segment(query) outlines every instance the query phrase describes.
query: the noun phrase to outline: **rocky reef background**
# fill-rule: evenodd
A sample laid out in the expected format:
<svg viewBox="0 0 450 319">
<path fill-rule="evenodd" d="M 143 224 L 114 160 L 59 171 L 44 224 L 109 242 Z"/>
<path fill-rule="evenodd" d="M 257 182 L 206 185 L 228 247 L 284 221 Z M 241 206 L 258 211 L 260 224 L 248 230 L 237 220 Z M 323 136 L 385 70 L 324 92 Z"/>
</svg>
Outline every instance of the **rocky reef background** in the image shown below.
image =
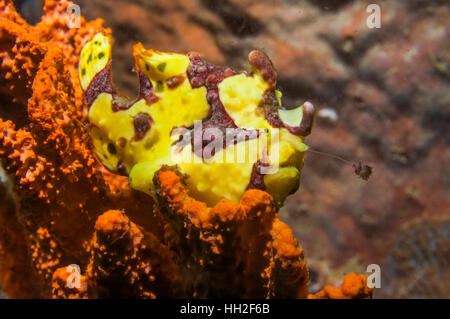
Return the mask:
<svg viewBox="0 0 450 319">
<path fill-rule="evenodd" d="M 280 219 L 290 225 L 307 254 L 313 292 L 353 271 L 364 273 L 368 264 L 380 264 L 382 280 L 381 289 L 375 289 L 375 298 L 389 297 L 402 298 L 450 297 L 450 167 L 449 129 L 450 89 L 450 8 L 447 1 L 375 1 L 381 8 L 382 24 L 380 29 L 369 29 L 366 24 L 368 1 L 228 0 L 107 0 L 78 0 L 82 15 L 90 20 L 100 17 L 113 32 L 116 41 L 113 49 L 115 81 L 122 91 L 134 95 L 136 79 L 132 69 L 131 46 L 141 40 L 145 47 L 170 51 L 199 51 L 211 62 L 232 66 L 238 69 L 245 67 L 248 52 L 255 48 L 265 51 L 272 59 L 279 72 L 278 86 L 284 93 L 284 105 L 298 105 L 309 99 L 319 110 L 313 134 L 306 140 L 312 149 L 336 154 L 352 161 L 360 159 L 373 167 L 374 173 L 368 183 L 353 176 L 353 166 L 311 153 L 306 157 L 300 190 L 288 199 L 280 214 Z M 17 1 L 34 20 L 39 1 Z"/>
</svg>

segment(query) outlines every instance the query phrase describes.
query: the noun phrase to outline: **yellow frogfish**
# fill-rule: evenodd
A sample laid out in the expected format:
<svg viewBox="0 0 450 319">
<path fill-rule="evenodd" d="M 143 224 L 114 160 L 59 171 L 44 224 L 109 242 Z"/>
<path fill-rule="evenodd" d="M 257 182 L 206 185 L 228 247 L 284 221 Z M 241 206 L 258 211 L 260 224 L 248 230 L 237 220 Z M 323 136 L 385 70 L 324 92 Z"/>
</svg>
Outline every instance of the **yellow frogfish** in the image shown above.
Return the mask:
<svg viewBox="0 0 450 319">
<path fill-rule="evenodd" d="M 79 76 L 90 123 L 90 133 L 96 153 L 107 169 L 129 177 L 130 186 L 134 189 L 153 195 L 154 189 L 153 176 L 162 165 L 174 166 L 186 177 L 187 187 L 193 197 L 213 206 L 223 198 L 238 202 L 246 189 L 261 189 L 271 194 L 278 203 L 282 204 L 286 197 L 298 189 L 304 153 L 307 149 L 303 139 L 311 132 L 315 108 L 308 101 L 296 108 L 281 107 L 281 94 L 276 88 L 276 72 L 269 58 L 262 51 L 255 50 L 248 54 L 252 72 L 241 72 L 208 63 L 196 52 L 181 54 L 146 50 L 141 43 L 135 44 L 133 51 L 139 83 L 139 95 L 132 99 L 119 94 L 112 83 L 111 58 L 112 38 L 99 32 L 82 50 L 79 65 Z"/>
</svg>

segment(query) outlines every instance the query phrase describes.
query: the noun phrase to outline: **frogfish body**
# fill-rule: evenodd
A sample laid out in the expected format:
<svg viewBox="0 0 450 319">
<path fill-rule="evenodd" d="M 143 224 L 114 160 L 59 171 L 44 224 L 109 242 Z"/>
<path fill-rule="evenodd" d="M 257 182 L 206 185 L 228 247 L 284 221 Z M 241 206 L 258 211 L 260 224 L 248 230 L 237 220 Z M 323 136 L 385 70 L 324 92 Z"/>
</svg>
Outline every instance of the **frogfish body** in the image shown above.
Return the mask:
<svg viewBox="0 0 450 319">
<path fill-rule="evenodd" d="M 82 49 L 79 67 L 80 82 L 85 94 L 84 101 L 89 110 L 90 133 L 97 155 L 107 169 L 130 177 L 130 187 L 152 195 L 154 190 L 153 178 L 156 171 L 163 165 L 173 166 L 187 176 L 186 183 L 192 196 L 212 206 L 224 198 L 233 201 L 239 201 L 245 190 L 255 188 L 268 191 L 280 205 L 287 196 L 298 189 L 304 153 L 307 149 L 303 139 L 311 132 L 314 110 L 312 103 L 306 102 L 297 108 L 289 109 L 281 106 L 281 93 L 276 90 L 276 72 L 269 58 L 262 51 L 255 50 L 248 54 L 252 72 L 240 72 L 208 63 L 196 53 L 181 54 L 147 50 L 139 43 L 135 45 L 133 51 L 139 82 L 139 93 L 137 98 L 131 99 L 119 94 L 112 83 L 111 52 L 112 41 L 109 36 L 99 33 Z"/>
</svg>

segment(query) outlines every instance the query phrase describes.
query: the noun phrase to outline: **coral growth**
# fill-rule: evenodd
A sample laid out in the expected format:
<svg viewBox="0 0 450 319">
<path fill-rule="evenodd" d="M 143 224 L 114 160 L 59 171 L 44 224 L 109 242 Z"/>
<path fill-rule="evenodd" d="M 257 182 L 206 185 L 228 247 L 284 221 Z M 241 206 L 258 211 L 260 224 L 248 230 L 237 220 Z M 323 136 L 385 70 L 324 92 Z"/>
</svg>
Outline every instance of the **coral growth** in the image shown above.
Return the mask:
<svg viewBox="0 0 450 319">
<path fill-rule="evenodd" d="M 172 167 L 164 166 L 155 172 L 153 179 L 158 205 L 150 196 L 129 188 L 126 178 L 107 172 L 97 158 L 88 134 L 88 109 L 83 103 L 83 93 L 76 69 L 83 46 L 100 32 L 108 36 L 110 31 L 103 28 L 101 19 L 88 23 L 81 17 L 80 28 L 67 28 L 69 1 L 45 1 L 43 19 L 35 26 L 30 26 L 17 14 L 10 0 L 0 0 L 0 97 L 0 159 L 13 187 L 11 191 L 7 182 L 1 184 L 0 229 L 0 283 L 9 297 L 80 298 L 126 297 L 131 298 L 182 297 L 280 297 L 303 298 L 308 294 L 308 271 L 303 253 L 290 228 L 279 220 L 274 199 L 262 190 L 246 190 L 239 203 L 223 200 L 211 208 L 190 196 L 185 177 Z M 366 297 L 372 292 L 368 289 L 358 289 L 352 274 L 345 278 L 341 291 L 345 296 Z M 72 265 L 79 265 L 82 274 L 74 273 Z M 327 297 L 344 297 L 340 294 L 327 292 Z M 81 284 L 72 287 L 68 282 Z M 71 280 L 79 274 L 78 280 Z"/>
<path fill-rule="evenodd" d="M 161 212 L 168 220 L 170 227 L 168 244 L 173 247 L 181 263 L 180 274 L 184 279 L 188 295 L 199 297 L 213 296 L 272 297 L 306 297 L 307 291 L 308 273 L 302 250 L 293 236 L 292 231 L 278 219 L 273 200 L 267 193 L 257 190 L 250 190 L 245 193 L 239 204 L 224 201 L 211 208 L 189 196 L 183 182 L 183 178 L 176 172 L 167 169 L 158 172 L 155 178 L 158 197 L 161 204 Z M 230 274 L 241 274 L 238 276 L 230 276 Z"/>
<path fill-rule="evenodd" d="M 309 299 L 366 299 L 371 298 L 372 294 L 372 289 L 368 287 L 366 281 L 366 276 L 359 274 L 351 273 L 344 277 L 343 283 L 339 287 L 335 287 L 328 285 L 324 287 L 324 289 L 314 294 L 307 295 Z"/>
</svg>

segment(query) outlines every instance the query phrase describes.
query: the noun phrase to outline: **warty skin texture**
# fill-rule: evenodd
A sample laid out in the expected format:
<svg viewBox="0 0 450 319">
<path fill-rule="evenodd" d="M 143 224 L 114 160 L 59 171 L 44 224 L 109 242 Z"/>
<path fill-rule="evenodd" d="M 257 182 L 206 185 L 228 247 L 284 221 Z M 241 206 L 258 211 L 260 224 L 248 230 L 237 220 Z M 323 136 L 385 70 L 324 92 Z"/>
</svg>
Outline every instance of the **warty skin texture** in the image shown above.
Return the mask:
<svg viewBox="0 0 450 319">
<path fill-rule="evenodd" d="M 276 72 L 269 58 L 262 52 L 255 50 L 248 55 L 253 72 L 237 72 L 231 69 L 215 66 L 205 61 L 196 53 L 182 54 L 145 50 L 141 44 L 135 45 L 133 54 L 135 58 L 140 88 L 137 99 L 126 98 L 119 94 L 112 83 L 111 65 L 112 61 L 111 50 L 112 38 L 99 33 L 82 49 L 79 71 L 82 86 L 85 91 L 85 101 L 89 108 L 90 131 L 97 154 L 108 169 L 130 176 L 130 187 L 150 194 L 154 193 L 153 175 L 163 165 L 178 165 L 181 172 L 189 175 L 187 186 L 195 197 L 211 205 L 218 203 L 222 198 L 238 202 L 247 188 L 266 190 L 281 206 L 286 197 L 297 190 L 299 184 L 304 152 L 308 147 L 302 142 L 311 129 L 314 110 L 311 102 L 289 111 L 281 106 L 281 92 L 276 90 Z M 265 173 L 260 169 L 273 166 L 270 173 Z M 229 129 L 234 129 L 241 137 L 230 134 Z M 255 178 L 261 179 L 257 184 Z"/>
</svg>

